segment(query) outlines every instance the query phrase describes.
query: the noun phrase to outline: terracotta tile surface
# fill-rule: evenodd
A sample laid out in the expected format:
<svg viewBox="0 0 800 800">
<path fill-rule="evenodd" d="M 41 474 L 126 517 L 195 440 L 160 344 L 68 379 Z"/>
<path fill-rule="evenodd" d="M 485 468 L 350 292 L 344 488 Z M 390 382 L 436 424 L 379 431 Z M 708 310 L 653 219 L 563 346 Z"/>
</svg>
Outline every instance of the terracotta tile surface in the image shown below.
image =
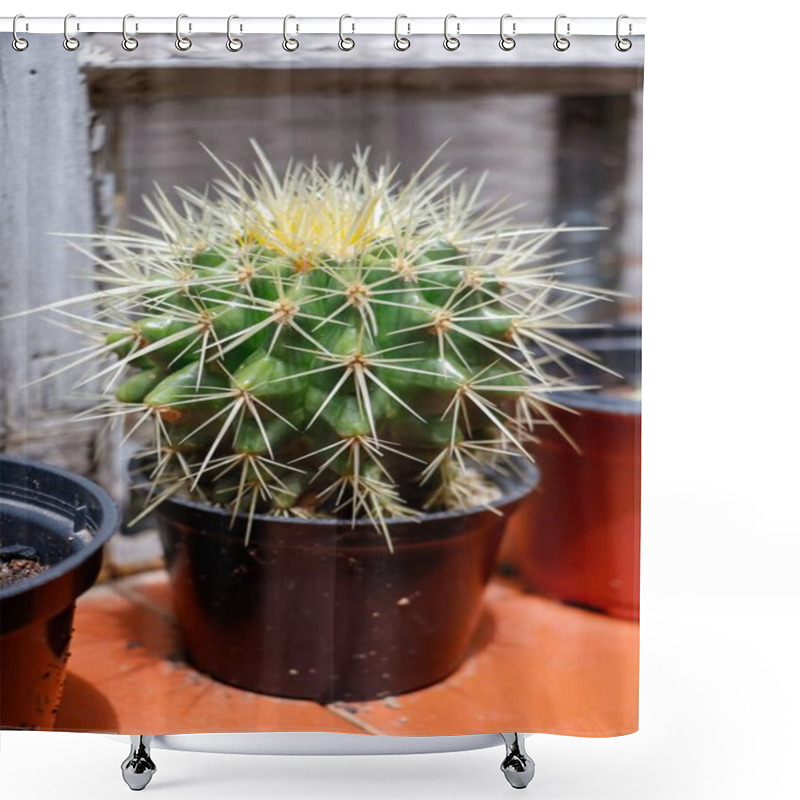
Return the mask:
<svg viewBox="0 0 800 800">
<path fill-rule="evenodd" d="M 470 657 L 453 675 L 438 685 L 394 698 L 390 708 L 385 702 L 351 703 L 359 719 L 384 733 L 401 734 L 423 729 L 427 733 L 444 735 L 493 731 L 520 730 L 591 736 L 618 735 L 635 731 L 638 726 L 638 626 L 522 593 L 497 579 L 488 591 L 486 612 Z"/>
<path fill-rule="evenodd" d="M 59 730 L 128 733 L 168 733 L 189 732 L 309 730 L 355 732 L 364 732 L 316 703 L 262 696 L 231 687 L 208 678 L 185 664 L 179 658 L 176 626 L 169 607 L 169 594 L 165 576 L 159 572 L 154 582 L 152 577 L 127 579 L 117 582 L 91 590 L 79 600 L 64 695 L 56 726 Z M 132 601 L 120 593 L 135 596 L 134 586 L 147 586 L 142 595 L 157 598 L 146 605 Z"/>
<path fill-rule="evenodd" d="M 518 730 L 590 736 L 618 735 L 635 731 L 638 725 L 638 625 L 567 606 L 521 592 L 512 582 L 496 577 L 487 591 L 485 612 L 468 658 L 456 672 L 439 684 L 403 695 L 370 702 L 321 704 L 257 695 L 216 682 L 182 663 L 168 580 L 160 570 L 96 586 L 79 600 L 66 688 L 56 728 L 61 730 L 130 733 L 170 733 L 242 731 L 326 731 L 402 735 L 447 735 Z"/>
</svg>

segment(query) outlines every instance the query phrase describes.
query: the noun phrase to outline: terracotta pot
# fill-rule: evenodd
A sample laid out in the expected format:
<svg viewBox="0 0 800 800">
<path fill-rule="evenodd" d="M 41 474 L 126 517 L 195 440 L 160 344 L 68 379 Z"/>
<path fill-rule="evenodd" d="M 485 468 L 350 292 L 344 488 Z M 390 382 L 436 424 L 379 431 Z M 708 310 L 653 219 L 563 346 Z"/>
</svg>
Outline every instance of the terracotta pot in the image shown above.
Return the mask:
<svg viewBox="0 0 800 800">
<path fill-rule="evenodd" d="M 217 679 L 259 693 L 327 702 L 338 700 L 364 700 L 410 691 L 439 681 L 455 670 L 466 656 L 481 611 L 483 591 L 494 568 L 497 553 L 506 518 L 483 508 L 425 515 L 419 522 L 389 520 L 394 553 L 368 521 L 358 521 L 353 529 L 347 521 L 290 519 L 260 515 L 255 518 L 249 544 L 245 545 L 246 518 L 240 517 L 230 526 L 230 512 L 172 498 L 161 504 L 157 516 L 174 590 L 176 610 L 189 663 Z M 524 480 L 503 479 L 504 497 L 495 505 L 507 514 L 536 483 L 536 470 L 526 467 Z"/>
<path fill-rule="evenodd" d="M 578 453 L 554 428 L 543 428 L 533 452 L 542 475 L 539 487 L 520 507 L 509 523 L 509 536 L 513 541 L 512 559 L 526 588 L 543 595 L 631 620 L 639 618 L 640 477 L 641 401 L 605 391 L 562 393 L 557 399 L 578 414 L 556 409 L 553 416 L 580 448 Z M 616 335 L 584 342 L 586 346 L 602 356 L 608 365 L 632 379 L 639 370 L 640 340 L 628 331 Z"/>
<path fill-rule="evenodd" d="M 49 730 L 53 728 L 63 689 L 76 598 L 94 583 L 101 567 L 103 543 L 112 535 L 118 524 L 117 510 L 112 500 L 102 489 L 86 479 L 47 465 L 4 456 L 0 458 L 0 555 L 22 547 L 48 568 L 44 572 L 0 589 L 0 728 Z"/>
</svg>

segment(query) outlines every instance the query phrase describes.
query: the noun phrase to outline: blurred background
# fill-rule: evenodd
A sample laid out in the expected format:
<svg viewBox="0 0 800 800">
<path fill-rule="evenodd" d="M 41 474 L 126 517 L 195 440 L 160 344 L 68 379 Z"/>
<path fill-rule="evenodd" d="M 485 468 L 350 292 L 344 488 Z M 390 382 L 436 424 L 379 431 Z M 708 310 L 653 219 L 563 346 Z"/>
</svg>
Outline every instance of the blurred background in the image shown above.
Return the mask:
<svg viewBox="0 0 800 800">
<path fill-rule="evenodd" d="M 527 38 L 509 53 L 500 49 L 494 36 L 471 37 L 457 52 L 445 51 L 438 36 L 413 37 L 411 52 L 397 52 L 388 37 L 360 36 L 353 51 L 340 52 L 335 36 L 302 36 L 299 53 L 285 53 L 273 36 L 248 36 L 242 51 L 231 55 L 216 37 L 196 37 L 189 53 L 178 53 L 170 36 L 149 35 L 133 54 L 121 50 L 118 35 L 86 35 L 77 54 L 64 52 L 58 35 L 20 54 L 13 51 L 7 36 L 0 37 L 2 80 L 15 89 L 15 105 L 2 108 L 2 236 L 4 257 L 0 263 L 0 313 L 6 315 L 91 291 L 91 261 L 57 234 L 89 234 L 103 226 L 137 227 L 136 217 L 145 214 L 142 198 L 158 184 L 168 192 L 176 185 L 202 189 L 220 173 L 201 145 L 245 168 L 255 161 L 249 139 L 256 139 L 280 171 L 289 160 L 349 161 L 356 146 L 370 147 L 377 165 L 387 157 L 401 164 L 400 177 L 406 176 L 447 140 L 441 159 L 474 183 L 487 171 L 483 198 L 518 206 L 514 219 L 525 226 L 598 226 L 604 229 L 561 234 L 552 245 L 561 260 L 581 259 L 567 270 L 567 279 L 626 293 L 617 303 L 594 303 L 586 313 L 595 321 L 638 323 L 640 316 L 643 40 L 621 55 L 607 37 L 583 37 L 564 53 L 554 51 L 550 37 Z M 78 337 L 33 315 L 4 323 L 0 332 L 0 450 L 39 458 L 96 478 L 119 497 L 124 496 L 125 454 L 100 420 L 75 424 L 74 413 L 88 404 L 74 389 L 75 373 L 36 383 L 64 363 L 64 354 L 82 345 Z"/>
</svg>

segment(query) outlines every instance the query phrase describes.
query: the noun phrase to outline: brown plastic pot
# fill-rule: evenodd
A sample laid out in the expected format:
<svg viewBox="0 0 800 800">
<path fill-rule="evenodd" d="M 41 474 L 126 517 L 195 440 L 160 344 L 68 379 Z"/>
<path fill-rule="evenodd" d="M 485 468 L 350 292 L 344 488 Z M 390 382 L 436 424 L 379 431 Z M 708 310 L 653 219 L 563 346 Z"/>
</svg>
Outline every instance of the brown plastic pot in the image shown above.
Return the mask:
<svg viewBox="0 0 800 800">
<path fill-rule="evenodd" d="M 232 527 L 229 511 L 171 498 L 160 505 L 157 517 L 174 591 L 176 609 L 188 662 L 216 679 L 255 692 L 327 703 L 336 700 L 364 700 L 407 692 L 437 682 L 455 670 L 465 658 L 480 615 L 483 592 L 493 568 L 507 518 L 484 508 L 428 514 L 419 521 L 388 520 L 394 553 L 368 521 L 315 520 L 291 519 L 261 515 L 255 517 L 249 544 L 245 545 L 246 518 L 237 516 Z M 537 471 L 526 466 L 523 479 L 498 478 L 505 495 L 494 505 L 506 515 L 536 485 Z"/>
<path fill-rule="evenodd" d="M 539 442 L 532 450 L 542 473 L 537 491 L 522 504 L 509 523 L 508 537 L 514 541 L 512 558 L 526 588 L 542 595 L 627 619 L 638 620 L 640 580 L 641 401 L 600 391 L 564 393 L 556 398 L 571 410 L 553 410 L 554 418 L 580 449 L 579 453 L 554 428 L 542 428 Z M 634 331 L 583 342 L 613 368 L 634 381 L 640 368 L 640 340 Z"/>
<path fill-rule="evenodd" d="M 49 568 L 40 574 L 0 589 L 0 728 L 51 730 L 54 725 L 64 685 L 76 598 L 94 583 L 101 567 L 103 543 L 115 532 L 118 521 L 117 510 L 111 498 L 99 487 L 84 478 L 44 464 L 3 456 L 0 460 L 0 556 L 22 548 Z"/>
</svg>

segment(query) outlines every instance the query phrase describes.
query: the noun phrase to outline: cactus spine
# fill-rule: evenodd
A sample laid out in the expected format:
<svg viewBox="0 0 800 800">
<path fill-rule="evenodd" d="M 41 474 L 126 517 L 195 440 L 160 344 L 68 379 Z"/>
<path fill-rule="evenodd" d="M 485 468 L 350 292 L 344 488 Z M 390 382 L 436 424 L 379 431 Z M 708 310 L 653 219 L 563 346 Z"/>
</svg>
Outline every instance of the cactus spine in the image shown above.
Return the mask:
<svg viewBox="0 0 800 800">
<path fill-rule="evenodd" d="M 295 164 L 279 177 L 256 144 L 257 165 L 250 174 L 217 160 L 223 176 L 205 193 L 179 189 L 173 202 L 160 190 L 148 202 L 152 234 L 114 232 L 97 236 L 101 289 L 90 298 L 100 308 L 88 322 L 102 340 L 92 354 L 117 356 L 98 371 L 108 385 L 109 398 L 101 413 L 135 412 L 153 424 L 153 502 L 176 491 L 238 512 L 370 518 L 388 537 L 386 518 L 415 515 L 425 510 L 474 506 L 482 480 L 475 465 L 507 463 L 523 454 L 537 424 L 547 424 L 548 393 L 563 383 L 548 370 L 571 347 L 557 332 L 570 325 L 569 312 L 597 295 L 559 282 L 557 271 L 540 253 L 555 231 L 513 230 L 506 210 L 481 204 L 478 194 L 429 161 L 403 184 L 389 165 L 372 170 L 366 153 L 356 153 L 352 168 Z"/>
</svg>

